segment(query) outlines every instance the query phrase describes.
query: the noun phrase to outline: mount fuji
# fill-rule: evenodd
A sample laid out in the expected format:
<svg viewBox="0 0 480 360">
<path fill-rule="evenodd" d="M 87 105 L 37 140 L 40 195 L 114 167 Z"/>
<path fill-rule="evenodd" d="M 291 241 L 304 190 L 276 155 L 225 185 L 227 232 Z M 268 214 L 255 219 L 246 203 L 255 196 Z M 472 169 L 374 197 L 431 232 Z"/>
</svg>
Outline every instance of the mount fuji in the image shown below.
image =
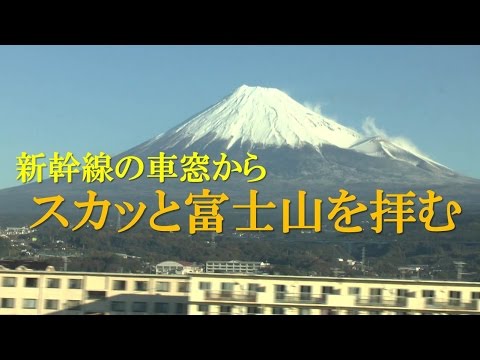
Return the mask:
<svg viewBox="0 0 480 360">
<path fill-rule="evenodd" d="M 160 184 L 157 179 L 151 179 L 146 176 L 131 182 L 119 180 L 102 184 L 87 184 L 77 181 L 72 184 L 54 184 L 50 180 L 40 184 L 24 185 L 0 191 L 0 211 L 4 213 L 15 209 L 23 212 L 37 208 L 32 201 L 32 196 L 49 196 L 60 193 L 71 201 L 84 199 L 86 190 L 93 189 L 112 201 L 155 201 L 154 190 L 161 188 L 174 198 L 185 198 L 188 192 L 204 188 L 228 193 L 232 200 L 239 199 L 244 202 L 248 195 L 248 189 L 255 188 L 264 193 L 267 200 L 276 200 L 289 195 L 293 197 L 301 189 L 324 196 L 337 195 L 339 188 L 345 188 L 352 192 L 356 191 L 359 199 L 371 199 L 376 188 L 382 188 L 389 192 L 433 189 L 443 191 L 441 195 L 466 199 L 476 204 L 480 193 L 480 181 L 463 176 L 431 159 L 384 138 L 378 137 L 365 137 L 360 133 L 309 109 L 278 89 L 242 85 L 222 100 L 171 129 L 114 157 L 113 164 L 125 155 L 134 155 L 146 159 L 164 152 L 168 155 L 176 154 L 180 160 L 183 154 L 190 155 L 194 152 L 209 155 L 211 160 L 218 159 L 221 152 L 227 153 L 229 159 L 244 160 L 247 152 L 258 154 L 258 163 L 267 169 L 268 175 L 263 181 L 251 184 L 243 177 L 232 178 L 226 182 L 219 181 L 197 184 L 181 183 L 176 179 Z"/>
<path fill-rule="evenodd" d="M 181 144 L 186 147 L 191 147 L 200 144 L 207 146 L 211 143 L 218 140 L 227 142 L 224 149 L 228 150 L 236 145 L 253 148 L 278 147 L 286 146 L 292 148 L 300 148 L 307 145 L 318 147 L 324 144 L 329 144 L 345 148 L 353 144 L 362 138 L 358 133 L 306 108 L 281 91 L 273 88 L 251 87 L 243 85 L 221 101 L 154 140 L 159 141 L 167 148 Z"/>
<path fill-rule="evenodd" d="M 242 85 L 227 97 L 181 124 L 158 136 L 122 154 L 144 157 L 163 151 L 174 153 L 188 153 L 193 151 L 214 155 L 224 152 L 234 155 L 243 156 L 248 151 L 259 155 L 260 161 L 268 166 L 269 176 L 292 179 L 297 177 L 300 182 L 311 179 L 321 180 L 323 184 L 328 183 L 340 184 L 344 182 L 396 182 L 401 179 L 416 182 L 443 182 L 452 180 L 469 181 L 448 168 L 424 156 L 411 151 L 380 137 L 366 138 L 361 134 L 305 107 L 278 89 Z"/>
</svg>

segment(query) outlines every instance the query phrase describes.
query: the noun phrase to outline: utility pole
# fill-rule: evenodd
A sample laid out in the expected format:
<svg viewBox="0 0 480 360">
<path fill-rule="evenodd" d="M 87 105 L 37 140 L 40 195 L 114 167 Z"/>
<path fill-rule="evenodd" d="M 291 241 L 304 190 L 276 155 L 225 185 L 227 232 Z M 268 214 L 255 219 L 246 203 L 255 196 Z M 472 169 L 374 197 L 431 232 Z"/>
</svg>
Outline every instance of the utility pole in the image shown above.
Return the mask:
<svg viewBox="0 0 480 360">
<path fill-rule="evenodd" d="M 457 261 L 453 263 L 455 264 L 457 271 L 457 280 L 460 281 L 461 281 L 463 273 L 463 268 L 466 263 L 464 262 Z"/>
<path fill-rule="evenodd" d="M 365 275 L 365 271 L 366 255 L 366 250 L 364 246 L 362 249 L 362 274 Z"/>
<path fill-rule="evenodd" d="M 119 212 L 118 214 L 117 221 L 117 225 L 116 230 L 119 231 L 117 230 L 121 229 L 121 217 Z"/>
</svg>

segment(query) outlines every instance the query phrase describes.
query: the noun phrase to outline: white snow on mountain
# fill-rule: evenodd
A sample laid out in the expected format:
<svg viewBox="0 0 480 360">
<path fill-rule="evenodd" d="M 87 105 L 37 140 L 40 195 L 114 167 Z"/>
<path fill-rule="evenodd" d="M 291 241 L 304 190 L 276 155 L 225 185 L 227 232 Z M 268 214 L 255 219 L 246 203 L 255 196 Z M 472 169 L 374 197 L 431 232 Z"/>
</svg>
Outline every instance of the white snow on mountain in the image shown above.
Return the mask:
<svg viewBox="0 0 480 360">
<path fill-rule="evenodd" d="M 223 140 L 228 142 L 227 150 L 236 143 L 242 144 L 247 142 L 265 146 L 287 146 L 296 148 L 309 144 L 316 147 L 326 144 L 332 144 L 346 149 L 361 139 L 360 134 L 326 117 L 311 110 L 294 100 L 283 92 L 275 88 L 253 87 L 243 85 L 237 89 L 229 96 L 188 121 L 166 133 L 166 137 L 171 136 L 175 143 L 168 143 L 170 147 L 183 140 L 188 139 L 188 147 L 203 137 L 207 136 L 212 140 Z"/>
<path fill-rule="evenodd" d="M 415 166 L 418 166 L 420 162 L 424 161 L 433 166 L 439 168 L 446 170 L 451 170 L 446 167 L 420 154 L 405 149 L 397 145 L 390 141 L 379 136 L 363 139 L 350 147 L 353 150 L 369 156 L 377 157 L 390 158 L 395 160 L 407 162 Z"/>
<path fill-rule="evenodd" d="M 281 147 L 300 148 L 311 144 L 319 153 L 322 145 L 331 145 L 364 154 L 371 157 L 384 158 L 405 162 L 421 168 L 429 167 L 434 169 L 452 171 L 422 154 L 413 146 L 404 147 L 382 132 L 377 137 L 364 130 L 364 134 L 346 127 L 299 103 L 283 92 L 275 88 L 253 87 L 242 85 L 227 97 L 180 125 L 142 144 L 135 149 L 140 154 L 148 153 L 150 148 L 168 149 L 178 145 L 184 148 L 199 146 L 203 149 L 215 141 L 223 141 L 227 150 L 236 145 L 241 145 L 277 148 Z M 379 131 L 372 121 L 369 125 Z"/>
</svg>

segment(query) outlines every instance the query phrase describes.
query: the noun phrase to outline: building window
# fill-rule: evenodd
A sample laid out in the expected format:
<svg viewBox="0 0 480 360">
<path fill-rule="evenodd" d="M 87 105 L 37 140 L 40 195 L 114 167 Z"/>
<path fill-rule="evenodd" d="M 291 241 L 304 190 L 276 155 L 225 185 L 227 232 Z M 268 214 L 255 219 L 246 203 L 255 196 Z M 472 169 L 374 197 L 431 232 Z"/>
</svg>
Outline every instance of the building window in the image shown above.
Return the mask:
<svg viewBox="0 0 480 360">
<path fill-rule="evenodd" d="M 66 305 L 66 309 L 69 310 L 76 311 L 80 310 L 80 300 L 67 300 Z"/>
<path fill-rule="evenodd" d="M 360 295 L 361 291 L 362 290 L 358 287 L 349 287 L 348 290 L 348 294 L 351 295 Z"/>
<path fill-rule="evenodd" d="M 278 300 L 283 300 L 285 299 L 286 291 L 286 286 L 284 285 L 275 285 L 275 299 Z"/>
<path fill-rule="evenodd" d="M 471 299 L 474 300 L 480 300 L 480 292 L 472 292 L 471 295 Z"/>
<path fill-rule="evenodd" d="M 397 293 L 396 306 L 406 306 L 407 304 L 408 290 L 404 289 L 397 289 Z"/>
<path fill-rule="evenodd" d="M 37 288 L 38 286 L 38 278 L 25 278 L 25 287 L 30 288 Z"/>
<path fill-rule="evenodd" d="M 382 297 L 383 289 L 381 288 L 371 288 L 370 291 L 370 297 L 369 299 L 370 303 L 375 304 L 380 304 L 382 301 Z"/>
<path fill-rule="evenodd" d="M 357 310 L 348 310 L 347 313 L 347 315 L 359 315 L 359 311 Z"/>
<path fill-rule="evenodd" d="M 37 305 L 37 300 L 35 299 L 24 299 L 23 302 L 23 308 L 26 309 L 36 309 Z"/>
<path fill-rule="evenodd" d="M 222 315 L 231 314 L 232 310 L 232 306 L 225 305 L 221 305 L 223 306 L 220 306 L 220 314 Z"/>
<path fill-rule="evenodd" d="M 251 292 L 265 292 L 265 287 L 261 287 L 259 284 L 248 284 L 248 291 Z"/>
<path fill-rule="evenodd" d="M 205 304 L 202 304 L 198 305 L 198 310 L 199 312 L 208 313 L 209 309 L 209 305 Z"/>
<path fill-rule="evenodd" d="M 80 279 L 69 279 L 69 289 L 81 289 L 82 285 L 82 280 Z"/>
<path fill-rule="evenodd" d="M 333 309 L 322 309 L 321 311 L 322 315 L 337 315 L 337 310 Z"/>
<path fill-rule="evenodd" d="M 141 312 L 143 313 L 147 311 L 147 303 L 145 302 L 133 302 L 132 307 L 132 312 Z"/>
<path fill-rule="evenodd" d="M 272 310 L 272 314 L 275 315 L 284 315 L 285 311 L 284 312 L 284 308 L 280 307 L 273 307 Z"/>
<path fill-rule="evenodd" d="M 311 286 L 300 286 L 300 300 L 305 301 L 310 301 L 311 299 Z"/>
<path fill-rule="evenodd" d="M 14 277 L 4 277 L 2 282 L 2 286 L 5 287 L 15 287 L 16 285 L 16 278 Z"/>
<path fill-rule="evenodd" d="M 59 301 L 57 300 L 56 300 L 49 299 L 45 300 L 45 309 L 50 310 L 57 310 L 59 305 Z"/>
<path fill-rule="evenodd" d="M 122 291 L 126 290 L 126 281 L 122 280 L 114 280 L 113 283 L 112 289 L 118 291 Z"/>
<path fill-rule="evenodd" d="M 100 300 L 105 299 L 106 295 L 106 292 L 104 291 L 88 291 L 87 295 L 89 300 Z"/>
<path fill-rule="evenodd" d="M 161 302 L 156 302 L 154 308 L 155 313 L 160 314 L 168 314 L 169 312 L 169 303 Z"/>
<path fill-rule="evenodd" d="M 60 279 L 51 278 L 47 278 L 47 288 L 60 288 Z"/>
<path fill-rule="evenodd" d="M 247 314 L 251 315 L 262 314 L 263 312 L 262 308 L 258 306 L 251 306 L 247 307 Z"/>
<path fill-rule="evenodd" d="M 178 292 L 184 293 L 189 292 L 189 283 L 187 282 L 179 282 L 178 285 Z"/>
<path fill-rule="evenodd" d="M 156 291 L 159 292 L 169 292 L 170 290 L 170 283 L 168 282 L 156 282 Z"/>
<path fill-rule="evenodd" d="M 111 311 L 116 312 L 125 312 L 126 310 L 126 302 L 122 301 L 112 301 L 111 304 Z"/>
<path fill-rule="evenodd" d="M 221 290 L 227 292 L 233 292 L 233 291 L 235 284 L 236 283 L 226 282 L 222 282 L 221 285 Z"/>
<path fill-rule="evenodd" d="M 431 290 L 423 290 L 422 293 L 422 297 L 427 298 L 434 298 L 435 296 L 435 291 Z"/>
<path fill-rule="evenodd" d="M 14 308 L 15 306 L 15 299 L 13 298 L 2 298 L 1 301 L 1 308 Z"/>
<path fill-rule="evenodd" d="M 331 286 L 323 286 L 322 289 L 322 294 L 333 294 L 334 292 L 334 288 Z"/>
<path fill-rule="evenodd" d="M 374 288 L 370 289 L 370 295 L 373 296 L 381 296 L 383 292 L 383 289 L 379 288 Z"/>
<path fill-rule="evenodd" d="M 372 315 L 382 315 L 382 311 L 370 311 L 369 314 Z"/>
<path fill-rule="evenodd" d="M 422 297 L 425 298 L 426 304 L 429 305 L 433 305 L 435 300 L 434 301 L 435 295 L 435 291 L 433 290 L 423 290 L 422 293 Z"/>
<path fill-rule="evenodd" d="M 147 291 L 147 281 L 135 281 L 135 291 Z"/>
<path fill-rule="evenodd" d="M 311 310 L 307 308 L 302 308 L 300 309 L 299 310 L 299 315 L 309 315 L 311 314 Z"/>
<path fill-rule="evenodd" d="M 461 292 L 459 291 L 450 291 L 449 294 L 449 305 L 454 306 L 459 306 L 461 303 Z"/>
<path fill-rule="evenodd" d="M 449 293 L 449 297 L 452 299 L 460 299 L 461 297 L 461 292 L 457 291 L 450 291 Z"/>
<path fill-rule="evenodd" d="M 210 290 L 211 288 L 211 283 L 209 282 L 200 282 L 199 285 L 199 289 L 202 290 Z"/>
<path fill-rule="evenodd" d="M 185 303 L 177 303 L 176 306 L 176 314 L 187 314 L 187 307 Z"/>
</svg>

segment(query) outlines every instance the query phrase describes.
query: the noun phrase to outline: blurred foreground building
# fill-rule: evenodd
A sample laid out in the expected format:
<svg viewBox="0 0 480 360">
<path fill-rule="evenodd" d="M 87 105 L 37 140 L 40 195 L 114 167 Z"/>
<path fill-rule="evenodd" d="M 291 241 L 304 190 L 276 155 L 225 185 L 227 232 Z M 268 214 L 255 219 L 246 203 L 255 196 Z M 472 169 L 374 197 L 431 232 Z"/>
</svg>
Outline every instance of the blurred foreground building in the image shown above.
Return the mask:
<svg viewBox="0 0 480 360">
<path fill-rule="evenodd" d="M 276 314 L 281 315 L 362 314 L 369 315 L 392 314 L 396 315 L 411 314 L 479 314 L 480 284 L 471 282 L 346 278 L 237 274 L 193 273 L 186 275 L 98 273 L 60 272 L 49 267 L 47 271 L 34 271 L 23 266 L 15 270 L 0 267 L 0 314 L 194 314 Z"/>
</svg>

